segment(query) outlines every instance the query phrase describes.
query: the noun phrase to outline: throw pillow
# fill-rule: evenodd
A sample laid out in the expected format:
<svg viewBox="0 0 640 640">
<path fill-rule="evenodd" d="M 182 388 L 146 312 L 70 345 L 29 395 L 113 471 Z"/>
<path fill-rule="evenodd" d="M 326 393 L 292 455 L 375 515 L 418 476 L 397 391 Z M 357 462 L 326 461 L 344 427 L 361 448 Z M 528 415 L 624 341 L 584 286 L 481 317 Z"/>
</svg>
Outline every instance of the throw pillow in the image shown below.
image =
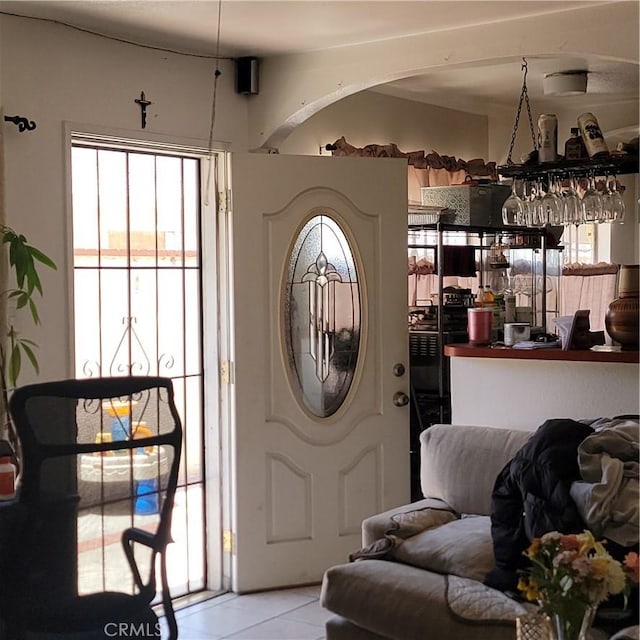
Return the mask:
<svg viewBox="0 0 640 640">
<path fill-rule="evenodd" d="M 494 563 L 493 546 L 489 516 L 464 516 L 462 518 L 422 532 L 404 540 L 393 550 L 392 556 L 396 561 L 443 574 L 451 574 L 481 582 Z"/>
</svg>

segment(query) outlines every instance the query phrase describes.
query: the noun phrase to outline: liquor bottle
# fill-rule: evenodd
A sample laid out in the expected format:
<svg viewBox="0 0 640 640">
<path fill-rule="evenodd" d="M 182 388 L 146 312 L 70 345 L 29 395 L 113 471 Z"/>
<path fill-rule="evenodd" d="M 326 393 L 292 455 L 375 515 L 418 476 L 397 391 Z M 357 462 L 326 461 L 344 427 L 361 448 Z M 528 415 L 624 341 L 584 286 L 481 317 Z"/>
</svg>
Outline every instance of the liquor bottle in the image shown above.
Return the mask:
<svg viewBox="0 0 640 640">
<path fill-rule="evenodd" d="M 596 158 L 606 156 L 609 154 L 608 148 L 596 117 L 590 112 L 582 113 L 578 118 L 578 123 L 589 158 Z"/>
<path fill-rule="evenodd" d="M 586 159 L 588 156 L 584 142 L 580 134 L 580 129 L 576 127 L 571 129 L 571 136 L 565 143 L 565 160 L 575 160 Z"/>
<path fill-rule="evenodd" d="M 538 152 L 538 162 L 549 162 L 557 160 L 557 119 L 555 114 L 541 114 L 538 119 L 538 126 L 540 142 Z"/>
</svg>

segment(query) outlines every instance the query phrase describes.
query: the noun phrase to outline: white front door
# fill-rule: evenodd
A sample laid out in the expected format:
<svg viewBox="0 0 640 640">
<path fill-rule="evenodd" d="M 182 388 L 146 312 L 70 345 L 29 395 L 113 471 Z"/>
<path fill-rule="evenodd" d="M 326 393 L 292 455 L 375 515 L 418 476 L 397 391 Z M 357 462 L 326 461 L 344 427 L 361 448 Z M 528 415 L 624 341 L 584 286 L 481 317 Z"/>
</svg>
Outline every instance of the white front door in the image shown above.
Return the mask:
<svg viewBox="0 0 640 640">
<path fill-rule="evenodd" d="M 235 413 L 232 430 L 232 525 L 235 539 L 231 581 L 236 592 L 318 582 L 328 566 L 347 561 L 349 552 L 359 548 L 361 519 L 409 500 L 409 406 L 396 406 L 408 397 L 407 328 L 407 196 L 406 161 L 396 159 L 342 158 L 279 155 L 231 154 L 231 200 L 234 360 L 232 381 Z"/>
</svg>

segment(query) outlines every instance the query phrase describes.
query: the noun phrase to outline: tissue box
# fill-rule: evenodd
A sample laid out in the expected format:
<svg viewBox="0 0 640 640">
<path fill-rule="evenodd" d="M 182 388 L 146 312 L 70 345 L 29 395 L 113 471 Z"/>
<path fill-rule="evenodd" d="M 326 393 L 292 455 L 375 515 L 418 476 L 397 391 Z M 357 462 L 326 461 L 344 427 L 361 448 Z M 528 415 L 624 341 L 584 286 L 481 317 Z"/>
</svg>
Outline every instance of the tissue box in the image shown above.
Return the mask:
<svg viewBox="0 0 640 640">
<path fill-rule="evenodd" d="M 433 187 L 425 187 L 421 189 L 422 205 L 446 207 L 456 212 L 451 224 L 468 226 L 503 227 L 501 207 L 512 189 L 506 185 L 489 184 L 491 185 L 464 185 Z"/>
</svg>

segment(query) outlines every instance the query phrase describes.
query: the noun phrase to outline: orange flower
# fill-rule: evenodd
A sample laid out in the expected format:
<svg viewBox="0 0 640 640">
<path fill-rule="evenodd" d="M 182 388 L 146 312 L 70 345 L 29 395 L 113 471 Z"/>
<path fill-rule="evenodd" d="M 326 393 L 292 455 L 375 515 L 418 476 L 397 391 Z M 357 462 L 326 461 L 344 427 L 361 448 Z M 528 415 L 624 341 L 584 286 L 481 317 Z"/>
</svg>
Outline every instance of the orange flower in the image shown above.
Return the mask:
<svg viewBox="0 0 640 640">
<path fill-rule="evenodd" d="M 640 558 L 638 554 L 634 552 L 630 552 L 625 556 L 624 563 L 624 567 L 626 572 L 630 577 L 631 580 L 636 583 L 640 582 Z"/>
<path fill-rule="evenodd" d="M 530 557 L 536 554 L 540 548 L 541 542 L 540 538 L 534 538 L 530 545 L 526 551 L 526 555 Z"/>
</svg>

